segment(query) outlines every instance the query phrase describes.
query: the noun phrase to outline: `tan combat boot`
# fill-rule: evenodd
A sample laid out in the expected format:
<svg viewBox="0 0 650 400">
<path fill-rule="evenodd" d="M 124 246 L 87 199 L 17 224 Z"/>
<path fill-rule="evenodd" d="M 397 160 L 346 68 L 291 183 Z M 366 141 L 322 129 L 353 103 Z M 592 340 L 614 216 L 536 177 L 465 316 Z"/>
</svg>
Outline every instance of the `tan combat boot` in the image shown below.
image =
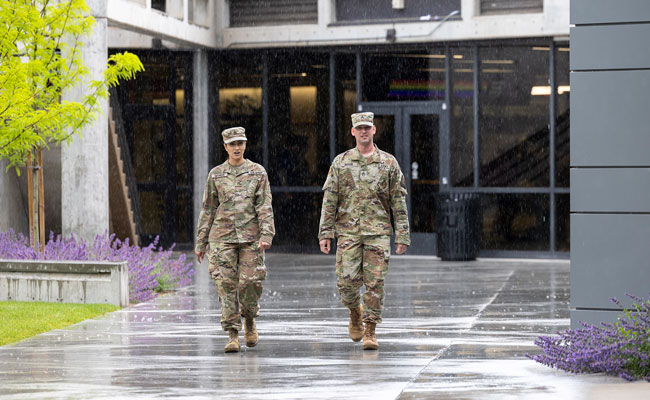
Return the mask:
<svg viewBox="0 0 650 400">
<path fill-rule="evenodd" d="M 376 323 L 366 322 L 365 326 L 365 330 L 363 338 L 363 350 L 378 350 L 378 343 L 376 339 L 375 332 Z"/>
<path fill-rule="evenodd" d="M 354 309 L 350 309 L 349 333 L 349 337 L 354 341 L 357 342 L 361 340 L 363 336 L 364 330 L 362 319 L 362 306 L 360 305 Z"/>
<path fill-rule="evenodd" d="M 226 344 L 224 349 L 225 353 L 238 352 L 240 351 L 240 344 L 239 340 L 238 331 L 235 329 L 230 329 L 229 332 L 229 342 Z"/>
<path fill-rule="evenodd" d="M 245 343 L 247 347 L 255 347 L 258 341 L 258 334 L 256 329 L 255 320 L 252 318 L 245 317 L 245 322 L 244 326 L 245 334 Z"/>
</svg>

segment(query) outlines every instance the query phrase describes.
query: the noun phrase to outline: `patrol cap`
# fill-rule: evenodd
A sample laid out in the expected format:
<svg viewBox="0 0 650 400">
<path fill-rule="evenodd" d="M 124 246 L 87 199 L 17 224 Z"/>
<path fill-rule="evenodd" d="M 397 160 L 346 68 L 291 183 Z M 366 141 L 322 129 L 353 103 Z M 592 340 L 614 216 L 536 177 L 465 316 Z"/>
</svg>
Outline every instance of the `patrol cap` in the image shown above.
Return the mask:
<svg viewBox="0 0 650 400">
<path fill-rule="evenodd" d="M 234 128 L 229 128 L 222 131 L 222 135 L 224 144 L 227 144 L 236 141 L 247 141 L 245 133 L 245 129 L 242 127 L 232 127 Z"/>
<path fill-rule="evenodd" d="M 356 113 L 351 115 L 352 124 L 353 128 L 358 127 L 356 126 L 362 125 L 373 126 L 374 113 L 370 112 L 364 112 L 362 113 Z"/>
</svg>

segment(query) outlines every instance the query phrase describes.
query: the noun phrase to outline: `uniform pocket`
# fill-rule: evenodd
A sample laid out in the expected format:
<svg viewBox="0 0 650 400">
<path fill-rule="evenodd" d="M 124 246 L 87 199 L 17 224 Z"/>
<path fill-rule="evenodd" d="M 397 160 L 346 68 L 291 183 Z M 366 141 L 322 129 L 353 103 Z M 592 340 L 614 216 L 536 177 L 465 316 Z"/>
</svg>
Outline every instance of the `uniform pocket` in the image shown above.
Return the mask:
<svg viewBox="0 0 650 400">
<path fill-rule="evenodd" d="M 246 180 L 242 182 L 242 189 L 247 197 L 251 198 L 254 197 L 259 181 L 259 176 L 255 175 L 249 175 Z"/>
<path fill-rule="evenodd" d="M 231 201 L 233 197 L 235 188 L 231 182 L 227 177 L 217 177 L 215 180 L 215 186 L 217 190 L 218 194 L 219 203 L 223 204 Z"/>
<path fill-rule="evenodd" d="M 219 258 L 218 257 L 219 253 L 219 249 L 215 248 L 210 250 L 208 258 L 209 262 L 209 265 L 208 270 L 210 275 L 213 279 L 217 277 L 218 271 Z"/>
<path fill-rule="evenodd" d="M 259 243 L 258 241 L 254 243 L 254 247 L 257 253 L 257 259 L 256 264 L 255 275 L 256 279 L 261 280 L 265 280 L 267 276 L 267 270 L 265 264 L 265 253 L 260 251 Z"/>
</svg>

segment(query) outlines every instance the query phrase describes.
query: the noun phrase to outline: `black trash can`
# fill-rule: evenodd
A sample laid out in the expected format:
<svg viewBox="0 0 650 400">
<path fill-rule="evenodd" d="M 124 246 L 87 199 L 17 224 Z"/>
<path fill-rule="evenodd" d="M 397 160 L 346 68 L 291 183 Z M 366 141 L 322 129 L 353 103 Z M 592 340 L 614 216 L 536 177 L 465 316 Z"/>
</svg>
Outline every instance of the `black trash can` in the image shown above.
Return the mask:
<svg viewBox="0 0 650 400">
<path fill-rule="evenodd" d="M 436 221 L 438 256 L 443 260 L 448 261 L 474 260 L 480 249 L 481 221 L 480 196 L 476 193 L 443 193 L 438 196 L 436 217 Z"/>
</svg>

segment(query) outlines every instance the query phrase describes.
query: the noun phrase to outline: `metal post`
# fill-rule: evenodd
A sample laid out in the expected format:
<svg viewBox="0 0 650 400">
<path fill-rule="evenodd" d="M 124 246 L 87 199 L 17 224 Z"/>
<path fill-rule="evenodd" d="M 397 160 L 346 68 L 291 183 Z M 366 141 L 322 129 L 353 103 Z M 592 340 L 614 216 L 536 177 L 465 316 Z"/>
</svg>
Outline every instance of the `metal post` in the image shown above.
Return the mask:
<svg viewBox="0 0 650 400">
<path fill-rule="evenodd" d="M 549 158 L 550 166 L 549 171 L 550 175 L 549 179 L 550 189 L 550 222 L 549 226 L 550 232 L 550 249 L 551 253 L 555 253 L 556 249 L 556 209 L 555 188 L 556 184 L 555 179 L 555 146 L 556 124 L 556 95 L 555 50 L 555 42 L 550 38 L 549 53 L 549 69 L 550 71 L 549 82 L 551 89 L 551 93 L 549 97 L 549 148 Z"/>
<path fill-rule="evenodd" d="M 334 52 L 330 52 L 329 57 L 329 145 L 330 161 L 334 160 L 336 149 L 336 113 L 335 106 L 336 108 L 335 69 L 335 56 Z"/>
<path fill-rule="evenodd" d="M 451 101 L 452 103 L 451 94 L 451 50 L 447 44 L 445 47 L 445 102 L 443 105 L 443 112 L 441 117 L 445 122 L 447 129 L 441 129 L 439 132 L 439 148 L 443 151 L 439 151 L 440 174 L 441 180 L 440 188 L 444 191 L 448 191 L 451 186 L 450 163 L 450 155 Z"/>
<path fill-rule="evenodd" d="M 269 107 L 268 96 L 269 84 L 268 61 L 268 53 L 264 52 L 263 57 L 262 80 L 262 136 L 263 158 L 263 165 L 268 171 L 268 162 L 269 154 L 268 145 Z"/>
<path fill-rule="evenodd" d="M 479 184 L 479 71 L 478 46 L 474 44 L 473 51 L 474 58 L 473 69 L 473 117 L 474 145 L 473 170 L 474 172 L 473 177 L 473 184 L 474 188 L 478 188 Z"/>
</svg>

